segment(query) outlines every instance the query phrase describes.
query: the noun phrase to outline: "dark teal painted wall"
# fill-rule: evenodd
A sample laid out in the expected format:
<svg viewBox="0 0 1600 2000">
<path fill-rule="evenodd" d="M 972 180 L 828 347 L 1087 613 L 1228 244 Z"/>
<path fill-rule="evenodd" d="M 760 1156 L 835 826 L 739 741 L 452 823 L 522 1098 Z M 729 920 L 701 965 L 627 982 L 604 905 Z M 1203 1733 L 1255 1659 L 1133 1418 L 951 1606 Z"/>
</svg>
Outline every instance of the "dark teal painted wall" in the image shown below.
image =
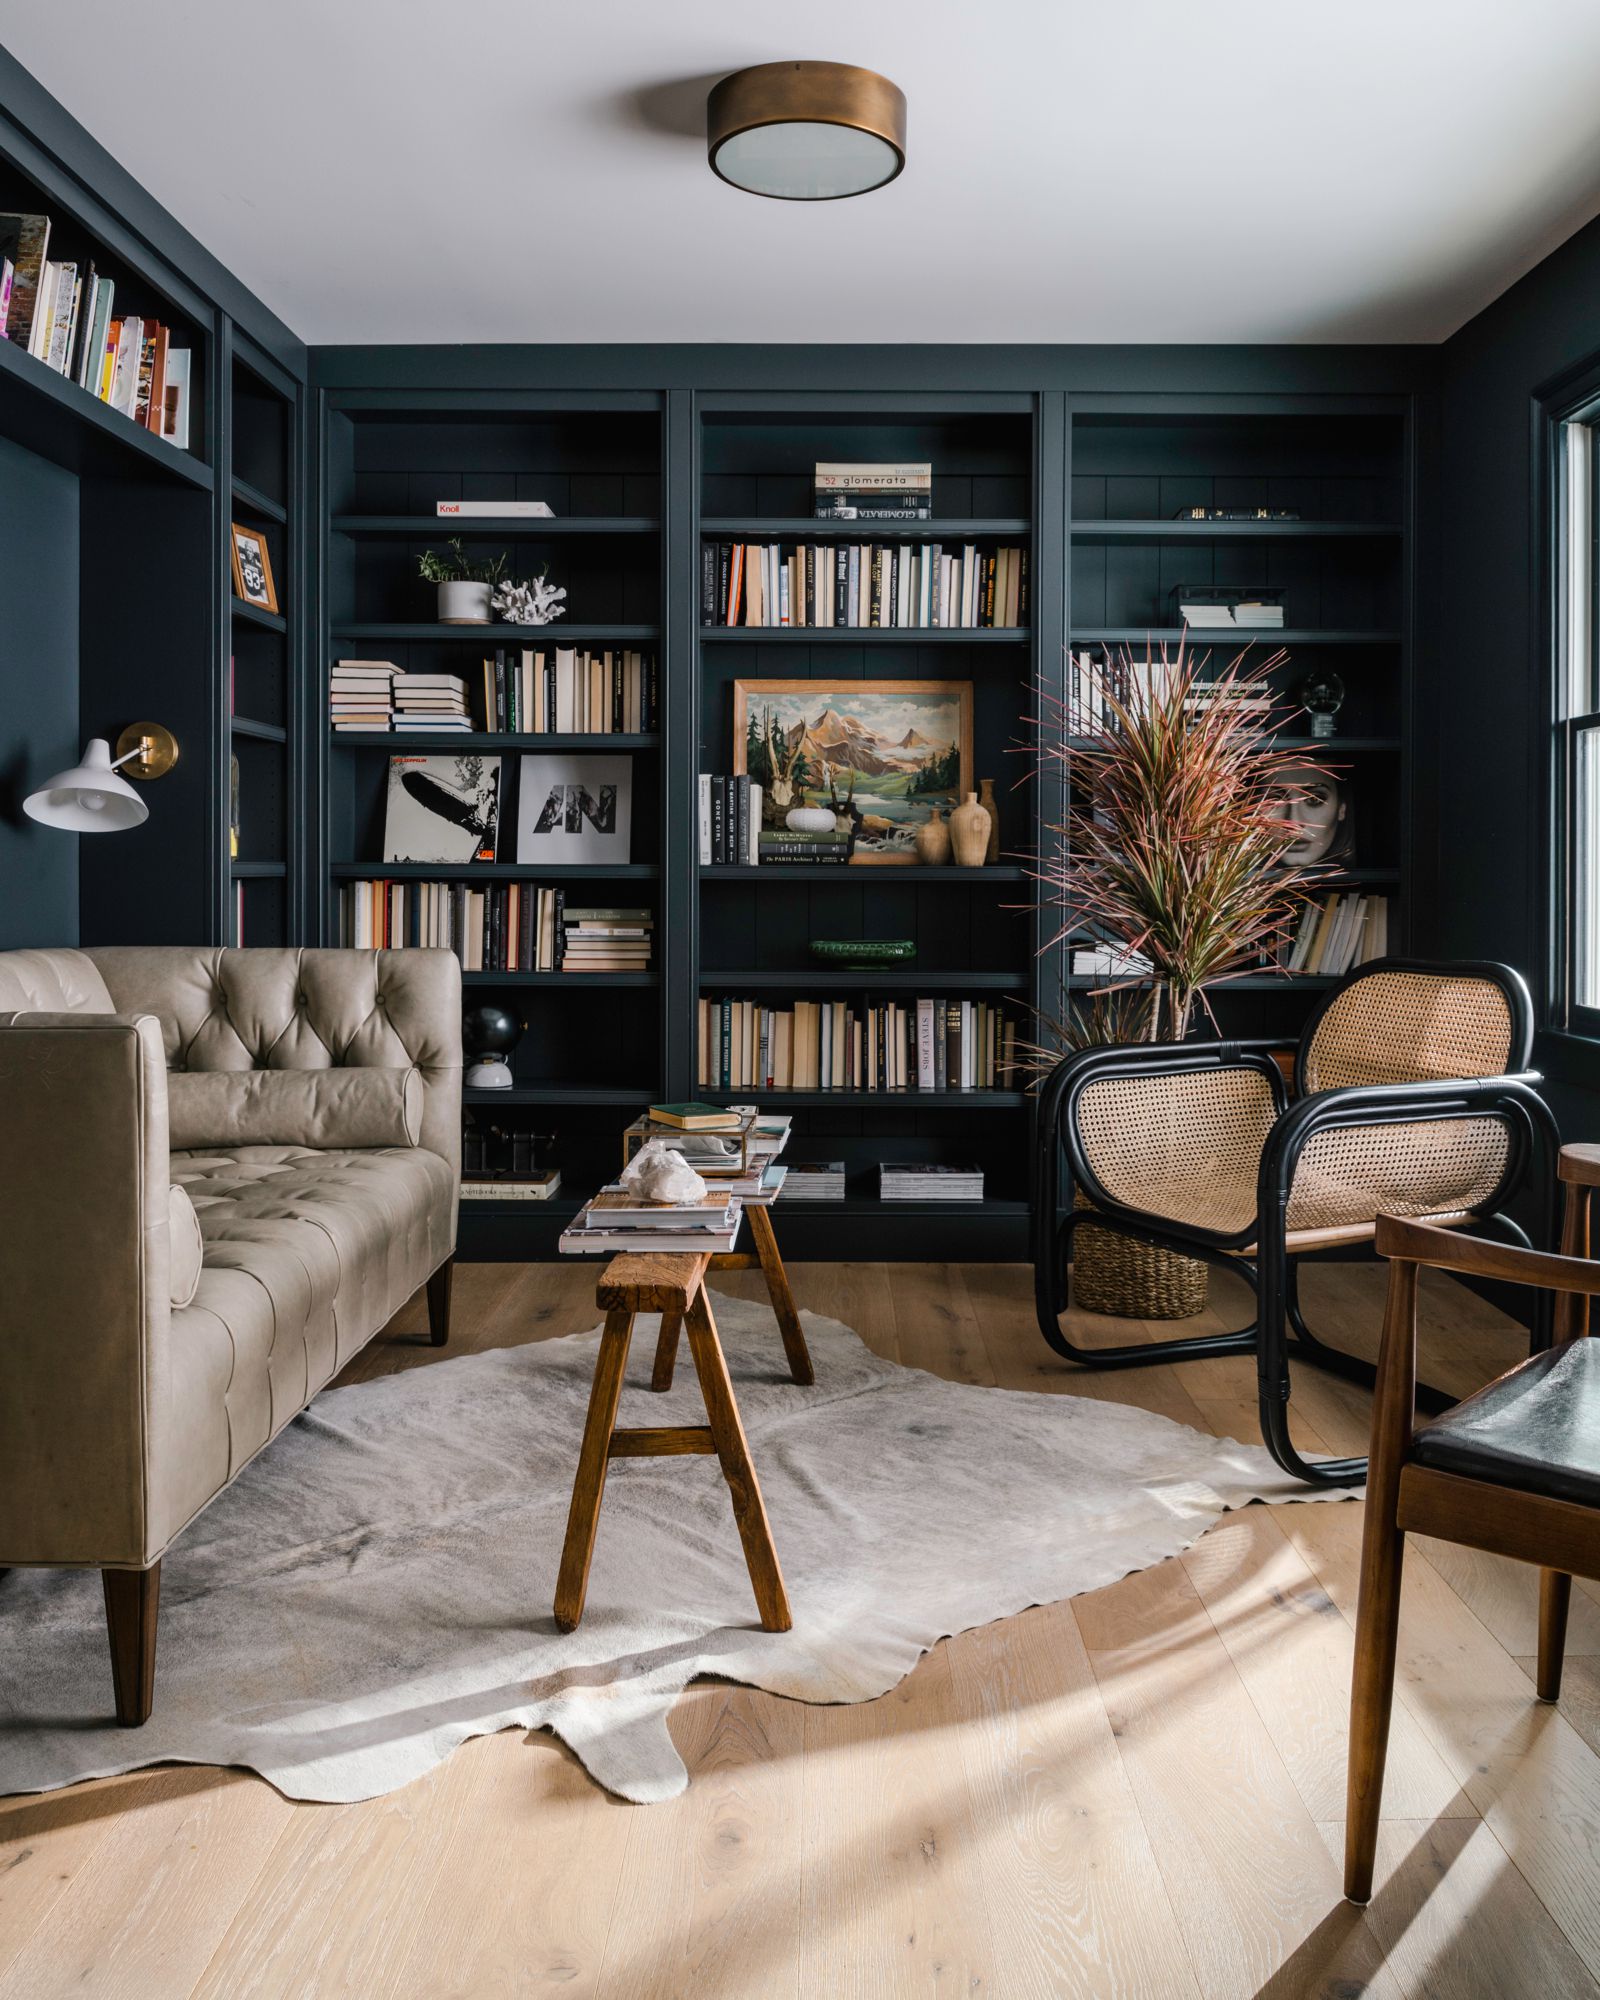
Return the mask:
<svg viewBox="0 0 1600 2000">
<path fill-rule="evenodd" d="M 78 761 L 79 492 L 76 476 L 0 439 L 0 948 L 78 942 L 78 837 L 41 826 L 22 813 L 22 800 L 43 778 Z"/>
</svg>

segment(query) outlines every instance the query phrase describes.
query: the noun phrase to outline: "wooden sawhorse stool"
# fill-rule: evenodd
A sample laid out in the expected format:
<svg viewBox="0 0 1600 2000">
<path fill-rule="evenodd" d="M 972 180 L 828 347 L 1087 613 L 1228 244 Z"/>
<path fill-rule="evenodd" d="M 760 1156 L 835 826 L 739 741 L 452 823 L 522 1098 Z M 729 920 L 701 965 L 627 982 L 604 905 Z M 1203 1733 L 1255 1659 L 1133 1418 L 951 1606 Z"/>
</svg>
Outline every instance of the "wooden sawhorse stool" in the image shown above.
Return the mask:
<svg viewBox="0 0 1600 2000">
<path fill-rule="evenodd" d="M 704 1283 L 708 1269 L 718 1261 L 746 1268 L 753 1260 L 734 1256 L 722 1259 L 703 1253 L 628 1253 L 613 1258 L 597 1282 L 597 1301 L 606 1311 L 565 1538 L 554 1604 L 555 1623 L 563 1632 L 575 1629 L 581 1619 L 609 1460 L 620 1457 L 716 1453 L 727 1482 L 763 1629 L 789 1631 L 792 1619 L 777 1554 Z M 663 1316 L 653 1387 L 668 1388 L 680 1329 L 686 1330 L 709 1421 L 706 1426 L 616 1428 L 616 1422 L 635 1314 L 657 1311 Z M 814 1379 L 797 1316 L 791 1329 L 783 1329 L 795 1381 Z M 776 1256 L 768 1220 L 764 1238 Z"/>
<path fill-rule="evenodd" d="M 774 1233 L 769 1206 L 747 1204 L 744 1211 L 755 1247 L 755 1252 L 714 1253 L 710 1257 L 711 1270 L 744 1270 L 761 1267 L 779 1327 L 792 1379 L 799 1386 L 811 1386 L 815 1379 L 807 1345 Z M 683 1315 L 663 1311 L 651 1386 L 657 1393 L 669 1390 L 672 1385 Z"/>
</svg>

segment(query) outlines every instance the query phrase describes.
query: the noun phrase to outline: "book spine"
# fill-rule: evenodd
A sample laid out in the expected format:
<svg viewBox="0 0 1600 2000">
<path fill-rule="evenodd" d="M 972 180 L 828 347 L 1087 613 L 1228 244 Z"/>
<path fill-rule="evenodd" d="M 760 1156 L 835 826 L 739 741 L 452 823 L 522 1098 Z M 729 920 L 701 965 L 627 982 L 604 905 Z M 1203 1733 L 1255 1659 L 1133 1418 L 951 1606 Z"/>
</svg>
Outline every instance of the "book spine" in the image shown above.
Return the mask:
<svg viewBox="0 0 1600 2000">
<path fill-rule="evenodd" d="M 880 627 L 883 622 L 883 552 L 881 545 L 872 548 L 870 564 L 870 586 L 868 623 L 870 627 Z"/>
<path fill-rule="evenodd" d="M 716 544 L 708 540 L 702 540 L 700 553 L 701 557 L 701 619 L 703 624 L 713 624 L 717 622 L 718 590 L 718 553 Z"/>
<path fill-rule="evenodd" d="M 697 780 L 698 858 L 701 866 L 711 865 L 713 858 L 712 848 L 710 795 L 711 781 L 709 774 L 701 773 Z"/>
<path fill-rule="evenodd" d="M 733 860 L 741 863 L 750 851 L 751 836 L 750 821 L 750 781 L 747 775 L 741 775 L 735 780 L 736 792 L 735 798 L 736 816 Z"/>
</svg>

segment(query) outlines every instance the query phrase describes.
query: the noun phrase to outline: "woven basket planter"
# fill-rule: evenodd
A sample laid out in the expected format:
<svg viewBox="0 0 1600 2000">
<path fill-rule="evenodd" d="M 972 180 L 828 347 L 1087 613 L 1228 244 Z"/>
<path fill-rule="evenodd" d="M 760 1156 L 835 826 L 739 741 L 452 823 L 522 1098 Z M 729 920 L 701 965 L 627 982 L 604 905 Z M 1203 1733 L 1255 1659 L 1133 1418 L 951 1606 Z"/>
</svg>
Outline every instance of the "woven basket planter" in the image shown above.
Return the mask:
<svg viewBox="0 0 1600 2000">
<path fill-rule="evenodd" d="M 1073 1309 L 1121 1317 L 1151 1319 L 1181 1319 L 1195 1316 L 1207 1307 L 1209 1270 L 1205 1261 L 1184 1257 L 1104 1228 L 1081 1224 L 1074 1232 L 1070 1298 Z M 1093 1204 L 1077 1192 L 1074 1201 L 1075 1210 L 1093 1209 Z"/>
</svg>

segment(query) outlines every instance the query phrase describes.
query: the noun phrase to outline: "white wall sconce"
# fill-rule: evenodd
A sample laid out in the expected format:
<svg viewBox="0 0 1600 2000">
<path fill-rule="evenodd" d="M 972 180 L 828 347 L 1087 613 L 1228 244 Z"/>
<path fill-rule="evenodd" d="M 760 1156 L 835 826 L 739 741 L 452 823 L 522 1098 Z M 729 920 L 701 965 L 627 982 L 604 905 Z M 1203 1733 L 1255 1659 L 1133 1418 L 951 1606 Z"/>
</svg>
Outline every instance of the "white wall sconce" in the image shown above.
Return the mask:
<svg viewBox="0 0 1600 2000">
<path fill-rule="evenodd" d="M 126 728 L 118 738 L 114 760 L 106 738 L 90 739 L 79 765 L 55 774 L 24 800 L 24 812 L 42 824 L 74 832 L 101 833 L 132 829 L 148 819 L 148 806 L 119 773 L 126 766 L 129 776 L 146 782 L 165 775 L 178 762 L 179 746 L 169 730 L 156 723 L 136 723 Z"/>
</svg>

